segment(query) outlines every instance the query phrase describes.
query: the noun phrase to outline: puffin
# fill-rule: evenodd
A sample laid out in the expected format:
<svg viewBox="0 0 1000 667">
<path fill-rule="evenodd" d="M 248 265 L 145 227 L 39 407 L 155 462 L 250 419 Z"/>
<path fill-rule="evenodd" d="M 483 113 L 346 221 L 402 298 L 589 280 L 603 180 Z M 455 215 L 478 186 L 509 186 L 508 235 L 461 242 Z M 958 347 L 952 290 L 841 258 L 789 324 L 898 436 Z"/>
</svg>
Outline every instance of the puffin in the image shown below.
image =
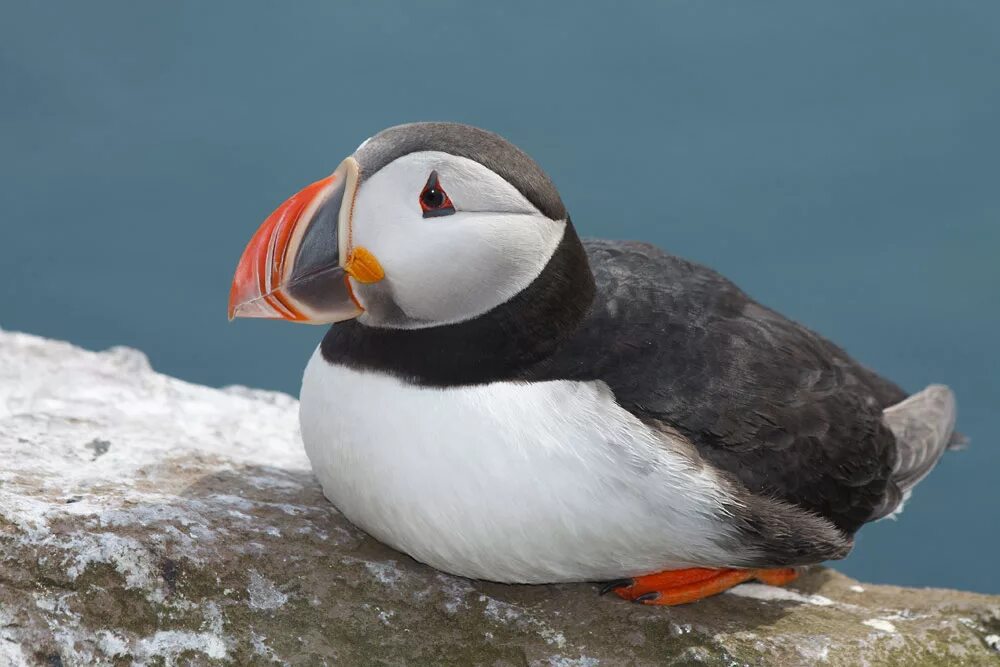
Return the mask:
<svg viewBox="0 0 1000 667">
<path fill-rule="evenodd" d="M 302 442 L 325 495 L 346 518 L 382 542 L 434 568 L 463 577 L 509 583 L 597 582 L 626 600 L 658 606 L 691 603 L 752 579 L 777 586 L 789 583 L 806 566 L 847 556 L 862 525 L 895 515 L 946 450 L 961 445 L 952 390 L 936 383 L 912 395 L 858 362 L 826 338 L 762 305 L 714 270 L 669 254 L 648 243 L 580 238 L 553 182 L 528 154 L 493 132 L 454 122 L 419 122 L 391 127 L 366 140 L 328 176 L 304 188 L 279 206 L 254 233 L 237 265 L 229 296 L 228 317 L 270 318 L 330 326 L 304 371 L 299 405 Z"/>
</svg>

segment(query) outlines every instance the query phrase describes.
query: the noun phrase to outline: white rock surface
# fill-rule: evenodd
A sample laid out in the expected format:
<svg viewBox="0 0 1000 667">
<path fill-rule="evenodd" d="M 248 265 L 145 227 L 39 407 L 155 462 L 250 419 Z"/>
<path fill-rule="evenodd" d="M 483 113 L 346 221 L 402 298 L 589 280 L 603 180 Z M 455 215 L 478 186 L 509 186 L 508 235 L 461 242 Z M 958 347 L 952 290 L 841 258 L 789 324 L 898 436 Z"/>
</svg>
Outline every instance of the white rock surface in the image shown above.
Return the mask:
<svg viewBox="0 0 1000 667">
<path fill-rule="evenodd" d="M 596 595 L 594 585 L 515 587 L 469 581 L 440 574 L 378 544 L 350 525 L 326 502 L 312 478 L 297 435 L 297 401 L 283 394 L 235 387 L 217 391 L 154 373 L 142 353 L 122 347 L 96 353 L 30 335 L 0 332 L 0 665 L 251 664 L 483 664 L 496 665 L 735 664 L 928 664 L 988 664 L 998 658 L 996 636 L 1000 628 L 1000 598 L 948 591 L 865 586 L 821 568 L 787 590 L 752 584 L 695 605 L 672 609 L 640 607 Z"/>
</svg>

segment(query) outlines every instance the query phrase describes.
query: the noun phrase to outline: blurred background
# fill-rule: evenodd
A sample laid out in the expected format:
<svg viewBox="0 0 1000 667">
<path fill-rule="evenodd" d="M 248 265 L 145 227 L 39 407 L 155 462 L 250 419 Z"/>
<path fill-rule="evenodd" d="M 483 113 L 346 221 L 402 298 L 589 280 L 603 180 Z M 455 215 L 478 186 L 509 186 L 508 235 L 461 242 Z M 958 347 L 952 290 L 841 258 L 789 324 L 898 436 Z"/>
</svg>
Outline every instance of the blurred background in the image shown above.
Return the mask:
<svg viewBox="0 0 1000 667">
<path fill-rule="evenodd" d="M 828 3 L 778 2 L 546 3 L 240 2 L 60 2 L 4 4 L 0 30 L 0 326 L 70 341 L 93 350 L 121 344 L 142 348 L 159 371 L 209 385 L 245 384 L 297 393 L 303 367 L 325 330 L 282 323 L 225 320 L 230 277 L 246 241 L 266 215 L 296 189 L 327 174 L 364 139 L 387 126 L 413 120 L 457 120 L 498 131 L 533 155 L 554 179 L 582 235 L 645 240 L 720 270 L 761 301 L 830 337 L 861 360 L 913 391 L 935 381 L 949 383 L 959 395 L 960 429 L 973 439 L 968 451 L 951 454 L 920 487 L 900 519 L 864 528 L 854 555 L 837 567 L 864 580 L 999 592 L 1000 445 L 995 435 L 1000 390 L 1000 3 L 920 0 Z"/>
</svg>

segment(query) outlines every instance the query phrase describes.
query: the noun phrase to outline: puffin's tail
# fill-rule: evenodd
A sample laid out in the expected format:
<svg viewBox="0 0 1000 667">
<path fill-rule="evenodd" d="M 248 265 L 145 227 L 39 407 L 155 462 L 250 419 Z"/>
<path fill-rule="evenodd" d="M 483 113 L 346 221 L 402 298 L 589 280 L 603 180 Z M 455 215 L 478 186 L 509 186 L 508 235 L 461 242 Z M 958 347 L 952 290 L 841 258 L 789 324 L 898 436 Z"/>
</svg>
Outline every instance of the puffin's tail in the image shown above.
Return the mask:
<svg viewBox="0 0 1000 667">
<path fill-rule="evenodd" d="M 887 494 L 885 501 L 872 515 L 872 520 L 892 516 L 901 511 L 912 490 L 933 468 L 946 450 L 958 448 L 965 444 L 965 438 L 954 431 L 956 416 L 956 400 L 951 389 L 943 385 L 930 385 L 923 390 L 884 410 L 883 419 L 895 436 L 898 454 L 891 478 L 896 488 L 894 493 Z"/>
</svg>

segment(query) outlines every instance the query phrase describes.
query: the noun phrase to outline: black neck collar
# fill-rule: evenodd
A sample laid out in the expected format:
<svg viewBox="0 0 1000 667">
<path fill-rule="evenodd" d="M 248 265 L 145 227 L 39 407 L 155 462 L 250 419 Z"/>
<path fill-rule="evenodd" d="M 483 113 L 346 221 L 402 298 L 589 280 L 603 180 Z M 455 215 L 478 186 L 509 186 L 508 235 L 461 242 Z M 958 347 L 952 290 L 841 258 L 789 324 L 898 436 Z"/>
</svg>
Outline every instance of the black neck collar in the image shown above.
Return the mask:
<svg viewBox="0 0 1000 667">
<path fill-rule="evenodd" d="M 572 334 L 584 319 L 594 299 L 595 285 L 585 251 L 571 223 L 567 221 L 565 233 L 545 268 L 527 288 L 503 304 L 474 319 L 449 325 L 410 330 L 375 328 L 351 321 L 333 325 L 321 343 L 321 354 L 328 363 L 388 373 L 418 384 L 437 386 L 469 385 L 526 377 L 532 366 L 552 355 L 562 342 Z"/>
</svg>

